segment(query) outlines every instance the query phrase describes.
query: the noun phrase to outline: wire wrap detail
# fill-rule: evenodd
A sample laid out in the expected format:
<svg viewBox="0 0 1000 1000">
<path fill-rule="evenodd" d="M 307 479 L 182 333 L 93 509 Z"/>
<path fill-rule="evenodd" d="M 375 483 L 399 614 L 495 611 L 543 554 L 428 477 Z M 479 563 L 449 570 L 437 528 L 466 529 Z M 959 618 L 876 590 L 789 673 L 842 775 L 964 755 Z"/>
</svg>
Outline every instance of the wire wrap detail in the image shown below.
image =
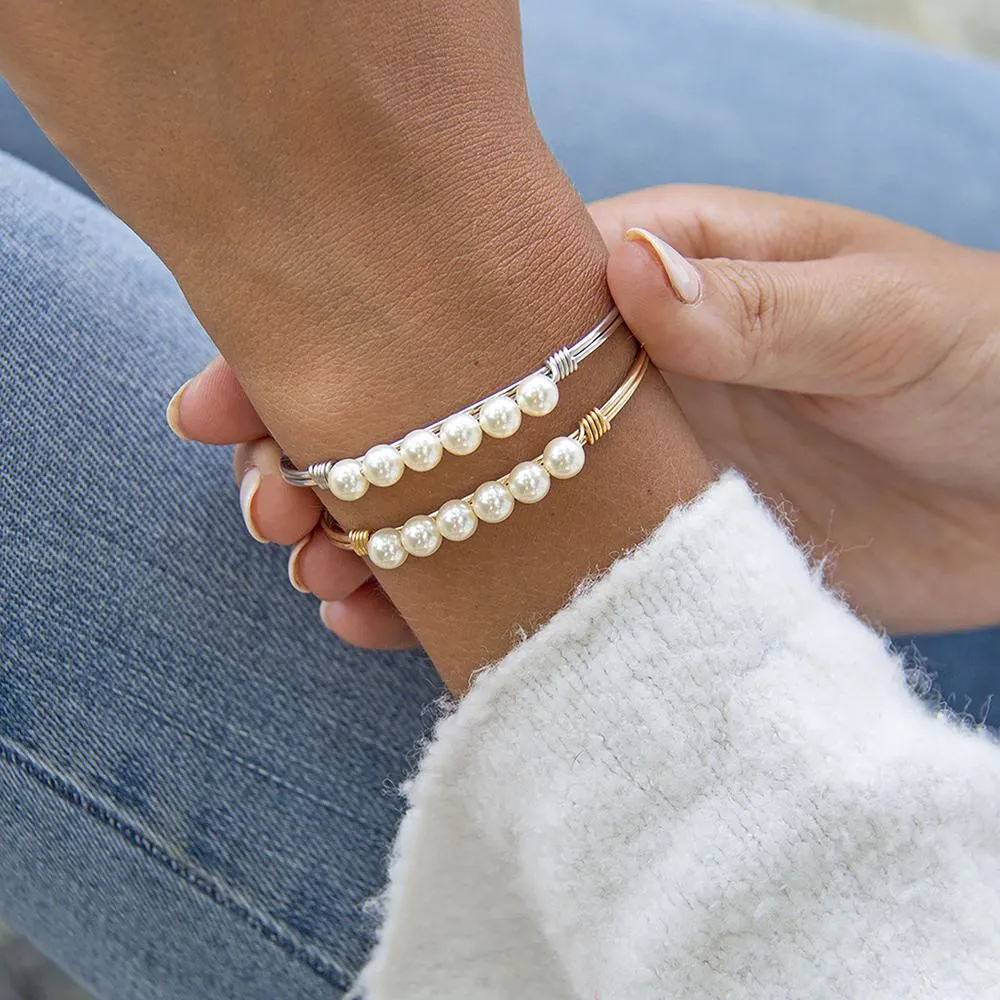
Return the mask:
<svg viewBox="0 0 1000 1000">
<path fill-rule="evenodd" d="M 564 346 L 552 354 L 544 363 L 553 381 L 557 382 L 576 372 L 579 367 L 579 363 L 571 349 Z"/>
<path fill-rule="evenodd" d="M 583 416 L 579 422 L 579 431 L 587 445 L 595 445 L 611 428 L 611 423 L 601 408 L 595 408 Z"/>
<path fill-rule="evenodd" d="M 367 556 L 368 544 L 372 532 L 368 529 L 355 529 L 348 532 L 347 536 L 351 547 L 355 553 L 363 558 Z"/>
</svg>

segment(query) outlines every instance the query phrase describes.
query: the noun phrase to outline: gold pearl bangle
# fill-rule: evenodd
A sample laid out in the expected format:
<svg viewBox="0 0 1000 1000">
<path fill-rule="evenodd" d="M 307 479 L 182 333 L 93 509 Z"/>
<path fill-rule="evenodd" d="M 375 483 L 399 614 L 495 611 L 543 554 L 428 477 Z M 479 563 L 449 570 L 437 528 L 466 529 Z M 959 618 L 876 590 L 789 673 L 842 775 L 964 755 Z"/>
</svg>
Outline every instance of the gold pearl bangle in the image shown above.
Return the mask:
<svg viewBox="0 0 1000 1000">
<path fill-rule="evenodd" d="M 553 439 L 535 459 L 520 463 L 502 478 L 484 483 L 468 496 L 447 502 L 431 514 L 411 516 L 403 526 L 345 531 L 324 511 L 322 529 L 337 547 L 357 553 L 380 569 L 396 569 L 411 555 L 422 558 L 433 555 L 445 540 L 462 541 L 474 535 L 480 523 L 500 523 L 511 515 L 517 503 L 532 504 L 539 502 L 549 493 L 552 479 L 570 479 L 579 474 L 585 463 L 585 447 L 595 445 L 611 428 L 613 421 L 636 392 L 648 368 L 649 360 L 644 350 L 639 350 L 624 381 L 605 403 L 585 414 L 571 434 Z"/>
</svg>

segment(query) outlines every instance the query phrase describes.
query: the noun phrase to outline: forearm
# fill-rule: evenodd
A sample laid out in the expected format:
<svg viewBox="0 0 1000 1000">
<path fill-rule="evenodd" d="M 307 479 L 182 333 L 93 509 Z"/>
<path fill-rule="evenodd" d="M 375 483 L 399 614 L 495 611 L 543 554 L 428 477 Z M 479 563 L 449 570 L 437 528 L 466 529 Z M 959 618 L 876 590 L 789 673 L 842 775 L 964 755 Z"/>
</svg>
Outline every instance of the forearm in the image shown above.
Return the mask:
<svg viewBox="0 0 1000 1000">
<path fill-rule="evenodd" d="M 604 281 L 605 248 L 582 203 L 537 136 L 533 122 L 514 108 L 504 121 L 466 120 L 454 142 L 445 135 L 420 133 L 398 151 L 398 182 L 344 191 L 312 210 L 283 213 L 296 224 L 265 241 L 263 249 L 240 253 L 235 245 L 224 295 L 215 284 L 192 301 L 235 367 L 274 434 L 298 464 L 357 453 L 451 412 L 528 372 L 554 349 L 576 339 L 605 313 L 610 303 Z M 379 577 L 452 688 L 463 689 L 472 670 L 504 654 L 522 629 L 531 632 L 563 603 L 582 579 L 604 568 L 658 525 L 673 505 L 698 493 L 709 474 L 660 377 L 653 371 L 607 438 L 592 449 L 584 475 L 558 484 L 538 508 L 521 508 L 502 526 L 483 526 L 474 539 Z M 517 462 L 539 454 L 547 439 L 573 431 L 579 417 L 608 397 L 629 367 L 636 345 L 619 335 L 562 386 L 562 401 L 553 416 L 531 421 L 510 441 L 488 442 L 473 458 L 445 460 L 435 473 L 407 478 L 391 491 L 370 490 L 363 503 L 330 505 L 345 528 L 397 525 L 510 470 Z M 197 289 L 200 264 L 181 283 Z M 333 176 L 333 188 L 351 182 Z"/>
<path fill-rule="evenodd" d="M 30 6 L 0 2 L 0 58 L 5 72 L 101 196 L 161 254 L 276 437 L 298 463 L 354 454 L 461 407 L 535 368 L 551 350 L 576 339 L 608 309 L 603 244 L 576 194 L 543 145 L 528 104 L 521 67 L 517 4 L 511 0 L 460 0 L 443 10 L 430 2 L 364 5 L 335 0 L 306 5 L 267 0 L 250 11 L 237 3 L 136 5 L 122 0 L 42 0 Z M 519 509 L 509 523 L 483 529 L 469 542 L 383 576 L 384 585 L 452 685 L 461 688 L 471 669 L 505 652 L 520 628 L 531 629 L 555 610 L 581 580 L 652 530 L 675 501 L 692 495 L 706 479 L 704 464 L 658 377 L 651 374 L 606 441 L 597 444 L 580 478 L 556 485 L 540 507 Z M 429 510 L 538 454 L 546 439 L 572 430 L 581 415 L 604 400 L 626 373 L 631 350 L 620 337 L 574 375 L 555 414 L 463 461 L 445 461 L 438 472 L 335 512 L 345 525 L 383 526 Z M 80 46 L 105 58 L 79 60 Z"/>
</svg>

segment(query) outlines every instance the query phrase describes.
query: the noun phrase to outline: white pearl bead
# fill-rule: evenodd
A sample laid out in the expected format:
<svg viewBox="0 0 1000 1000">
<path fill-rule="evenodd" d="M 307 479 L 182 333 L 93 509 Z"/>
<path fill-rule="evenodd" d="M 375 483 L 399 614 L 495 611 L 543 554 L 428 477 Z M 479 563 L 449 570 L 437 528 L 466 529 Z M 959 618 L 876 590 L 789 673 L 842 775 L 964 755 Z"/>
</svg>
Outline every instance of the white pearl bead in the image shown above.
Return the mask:
<svg viewBox="0 0 1000 1000">
<path fill-rule="evenodd" d="M 567 437 L 558 437 L 549 442 L 544 449 L 543 458 L 543 464 L 550 475 L 558 479 L 569 479 L 577 475 L 584 466 L 586 456 L 583 446 L 573 438 Z"/>
<path fill-rule="evenodd" d="M 501 439 L 510 437 L 519 429 L 521 422 L 521 412 L 514 400 L 507 396 L 495 396 L 484 403 L 479 412 L 479 422 L 483 431 L 491 437 Z"/>
<path fill-rule="evenodd" d="M 551 413 L 558 403 L 559 399 L 559 390 L 557 384 L 548 376 L 541 374 L 535 374 L 524 380 L 518 388 L 516 394 L 516 402 L 521 411 L 529 416 L 540 417 Z"/>
<path fill-rule="evenodd" d="M 327 475 L 327 487 L 337 498 L 343 501 L 356 501 L 365 495 L 369 486 L 369 482 L 364 476 L 361 463 L 354 459 L 343 459 L 335 463 Z"/>
<path fill-rule="evenodd" d="M 389 445 L 382 444 L 373 446 L 365 455 L 362 463 L 365 477 L 372 484 L 381 487 L 388 487 L 394 485 L 402 477 L 404 470 L 403 460 L 398 451 Z"/>
<path fill-rule="evenodd" d="M 549 492 L 551 481 L 549 474 L 542 466 L 535 462 L 529 461 L 521 463 L 515 467 L 508 478 L 507 486 L 515 500 L 523 504 L 534 504 L 543 499 Z"/>
<path fill-rule="evenodd" d="M 442 443 L 436 434 L 427 430 L 417 430 L 408 434 L 403 440 L 400 446 L 400 454 L 406 466 L 415 471 L 420 472 L 428 471 L 436 467 L 441 460 L 443 453 Z"/>
<path fill-rule="evenodd" d="M 499 482 L 490 481 L 481 485 L 475 492 L 471 501 L 472 509 L 479 519 L 488 523 L 498 523 L 507 519 L 513 511 L 514 505 L 514 499 L 509 490 Z"/>
<path fill-rule="evenodd" d="M 437 528 L 443 537 L 451 541 L 464 541 L 470 537 L 476 532 L 478 525 L 478 518 L 468 503 L 461 500 L 451 500 L 442 505 L 436 517 Z"/>
<path fill-rule="evenodd" d="M 460 456 L 468 455 L 476 451 L 482 442 L 482 430 L 477 420 L 469 414 L 460 414 L 448 418 L 441 426 L 439 434 L 443 446 L 449 453 Z"/>
<path fill-rule="evenodd" d="M 383 528 L 373 533 L 367 542 L 368 558 L 376 567 L 384 569 L 396 569 L 406 561 L 408 553 L 402 544 L 399 530 L 391 528 Z"/>
<path fill-rule="evenodd" d="M 409 518 L 400 530 L 401 544 L 409 554 L 418 557 L 426 557 L 435 553 L 441 545 L 442 537 L 433 519 L 426 515 L 419 515 Z"/>
</svg>

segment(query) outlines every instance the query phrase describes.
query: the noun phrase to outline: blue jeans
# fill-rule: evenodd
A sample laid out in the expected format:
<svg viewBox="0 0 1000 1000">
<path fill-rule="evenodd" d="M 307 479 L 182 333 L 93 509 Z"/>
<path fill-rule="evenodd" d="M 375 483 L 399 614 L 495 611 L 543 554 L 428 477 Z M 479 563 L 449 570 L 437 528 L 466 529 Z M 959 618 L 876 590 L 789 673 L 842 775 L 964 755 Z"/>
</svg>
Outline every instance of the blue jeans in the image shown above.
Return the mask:
<svg viewBox="0 0 1000 1000">
<path fill-rule="evenodd" d="M 242 528 L 227 458 L 218 451 L 175 441 L 162 420 L 168 395 L 213 352 L 170 277 L 143 244 L 95 203 L 13 158 L 0 155 L 0 644 L 0 912 L 104 1000 L 329 999 L 346 989 L 370 948 L 372 923 L 362 903 L 378 891 L 401 804 L 394 789 L 407 773 L 441 687 L 421 655 L 365 653 L 342 646 L 320 627 L 314 602 L 286 586 L 284 551 L 252 543 Z M 811 195 L 877 210 L 970 244 L 1000 249 L 1000 71 L 807 17 L 690 0 L 524 0 L 529 75 L 538 115 L 556 152 L 587 199 L 670 180 L 712 181 Z M 918 641 L 939 662 L 944 695 L 979 718 L 997 678 L 998 632 Z M 72 183 L 78 183 L 6 93 L 0 93 L 0 145 Z"/>
</svg>

